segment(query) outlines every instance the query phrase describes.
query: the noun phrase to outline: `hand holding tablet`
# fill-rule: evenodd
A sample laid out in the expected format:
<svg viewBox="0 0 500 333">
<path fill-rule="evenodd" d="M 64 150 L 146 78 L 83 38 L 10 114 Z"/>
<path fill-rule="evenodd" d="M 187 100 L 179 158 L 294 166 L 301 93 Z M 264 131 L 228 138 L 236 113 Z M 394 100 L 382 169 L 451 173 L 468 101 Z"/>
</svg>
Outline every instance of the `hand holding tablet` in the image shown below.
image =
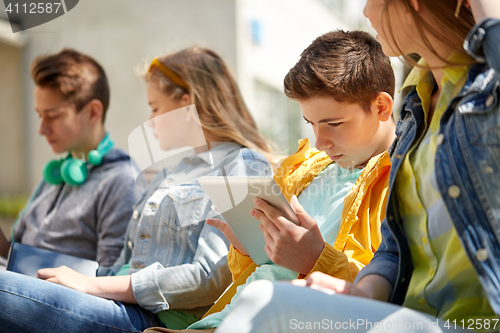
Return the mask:
<svg viewBox="0 0 500 333">
<path fill-rule="evenodd" d="M 278 211 L 287 219 L 297 224 L 300 224 L 299 220 L 293 211 L 288 202 L 277 185 L 272 178 L 266 177 L 207 177 L 198 178 L 199 182 L 211 199 L 224 219 L 231 229 L 240 243 L 255 263 L 260 265 L 271 262 L 265 250 L 266 243 L 260 227 L 260 222 L 250 215 L 251 210 L 257 207 L 254 202 L 255 197 L 261 198 Z"/>
<path fill-rule="evenodd" d="M 248 256 L 248 254 L 243 246 L 238 239 L 229 226 L 225 221 L 219 219 L 211 218 L 213 219 L 208 219 L 207 218 L 206 223 L 217 228 L 221 231 L 222 231 L 225 236 L 230 242 L 233 246 L 236 249 L 242 254 L 246 256 Z"/>
<path fill-rule="evenodd" d="M 307 213 L 294 194 L 290 200 L 291 206 L 300 221 L 300 226 L 293 223 L 285 218 L 273 207 L 263 200 L 256 198 L 254 199 L 259 209 L 253 210 L 252 215 L 261 222 L 261 229 L 263 233 L 266 244 L 265 251 L 269 258 L 276 264 L 306 276 L 313 270 L 324 249 L 325 243 L 317 222 L 314 218 Z"/>
</svg>

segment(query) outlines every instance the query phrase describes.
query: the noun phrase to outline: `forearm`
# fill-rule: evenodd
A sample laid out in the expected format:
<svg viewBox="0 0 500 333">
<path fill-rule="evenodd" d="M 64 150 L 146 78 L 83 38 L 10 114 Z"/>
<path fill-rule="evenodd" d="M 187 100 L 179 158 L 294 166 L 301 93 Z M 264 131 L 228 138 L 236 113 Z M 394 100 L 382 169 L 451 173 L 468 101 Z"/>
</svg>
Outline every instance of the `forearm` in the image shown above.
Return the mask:
<svg viewBox="0 0 500 333">
<path fill-rule="evenodd" d="M 10 246 L 10 242 L 8 240 L 1 229 L 0 227 L 0 256 L 6 258 L 8 254 Z"/>
<path fill-rule="evenodd" d="M 208 265 L 205 263 L 196 262 L 179 266 L 163 267 L 158 263 L 153 264 L 132 274 L 132 286 L 134 295 L 138 304 L 145 309 L 155 312 L 171 308 L 176 309 L 190 309 L 213 304 L 231 282 L 231 275 L 228 268 L 226 260 L 221 260 L 215 265 Z"/>
<path fill-rule="evenodd" d="M 137 304 L 132 290 L 131 279 L 131 275 L 125 276 L 118 276 L 100 277 L 92 278 L 89 283 L 87 287 L 86 293 L 92 295 L 100 297 L 125 303 L 133 304 Z"/>
<path fill-rule="evenodd" d="M 140 306 L 148 310 L 155 312 L 171 308 L 184 309 L 189 309 L 212 304 L 222 293 L 231 281 L 231 274 L 227 265 L 228 244 L 222 233 L 217 228 L 204 224 L 198 242 L 198 246 L 192 262 L 165 267 L 157 262 L 150 265 L 132 274 L 132 286 L 135 299 Z"/>
<path fill-rule="evenodd" d="M 37 273 L 37 277 L 46 281 L 59 284 L 87 294 L 112 300 L 126 303 L 137 304 L 132 290 L 131 279 L 130 275 L 124 276 L 90 277 L 77 272 L 65 266 L 63 266 L 56 268 L 50 268 L 40 269 Z"/>
<path fill-rule="evenodd" d="M 369 274 L 364 277 L 355 285 L 366 297 L 377 300 L 388 302 L 392 293 L 393 289 L 392 285 L 390 284 L 388 280 L 381 276 L 376 274 Z"/>
</svg>

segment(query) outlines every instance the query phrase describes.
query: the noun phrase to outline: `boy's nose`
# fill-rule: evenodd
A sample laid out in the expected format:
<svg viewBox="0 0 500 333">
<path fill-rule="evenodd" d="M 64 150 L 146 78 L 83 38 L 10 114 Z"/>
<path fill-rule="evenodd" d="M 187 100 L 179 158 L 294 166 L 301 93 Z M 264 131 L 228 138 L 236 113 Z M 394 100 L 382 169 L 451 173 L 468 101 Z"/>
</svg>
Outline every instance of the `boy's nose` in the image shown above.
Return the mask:
<svg viewBox="0 0 500 333">
<path fill-rule="evenodd" d="M 316 141 L 315 146 L 318 150 L 323 151 L 333 146 L 333 144 L 332 140 L 323 137 L 319 135 L 316 136 Z"/>
<path fill-rule="evenodd" d="M 332 146 L 331 142 L 327 142 L 318 140 L 316 140 L 316 144 L 315 145 L 316 149 L 321 150 L 319 151 L 324 151 Z"/>
<path fill-rule="evenodd" d="M 50 128 L 43 119 L 40 122 L 38 133 L 43 136 L 44 136 L 50 133 Z"/>
<path fill-rule="evenodd" d="M 316 139 L 316 141 L 315 146 L 318 150 L 323 151 L 333 146 L 333 142 L 329 136 L 327 134 L 328 130 L 327 132 L 323 127 L 324 126 L 314 126 L 313 128 Z"/>
</svg>

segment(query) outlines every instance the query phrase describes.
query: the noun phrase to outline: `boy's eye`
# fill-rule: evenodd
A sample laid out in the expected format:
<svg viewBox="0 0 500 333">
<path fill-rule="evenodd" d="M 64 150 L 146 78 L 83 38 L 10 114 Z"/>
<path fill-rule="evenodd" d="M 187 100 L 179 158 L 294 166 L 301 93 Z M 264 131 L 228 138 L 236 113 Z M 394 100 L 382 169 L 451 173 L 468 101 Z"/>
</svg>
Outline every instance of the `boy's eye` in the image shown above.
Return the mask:
<svg viewBox="0 0 500 333">
<path fill-rule="evenodd" d="M 341 122 L 337 123 L 328 123 L 328 125 L 333 127 L 337 127 L 343 123 Z"/>
<path fill-rule="evenodd" d="M 307 125 L 308 124 L 312 124 L 310 121 L 306 120 L 305 119 Z"/>
<path fill-rule="evenodd" d="M 60 116 L 54 115 L 47 115 L 43 116 L 43 118 L 47 119 L 45 120 L 48 121 L 52 121 L 58 118 Z M 42 118 L 42 116 L 40 116 L 40 120 Z"/>
</svg>

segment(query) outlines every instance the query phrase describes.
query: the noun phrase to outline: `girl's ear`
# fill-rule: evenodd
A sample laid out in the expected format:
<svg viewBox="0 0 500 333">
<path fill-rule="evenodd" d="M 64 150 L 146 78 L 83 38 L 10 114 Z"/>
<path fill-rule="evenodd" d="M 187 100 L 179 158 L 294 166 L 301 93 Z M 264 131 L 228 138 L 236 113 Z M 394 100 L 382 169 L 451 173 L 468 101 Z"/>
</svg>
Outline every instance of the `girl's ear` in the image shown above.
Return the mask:
<svg viewBox="0 0 500 333">
<path fill-rule="evenodd" d="M 193 104 L 191 101 L 191 96 L 187 93 L 183 95 L 181 99 L 183 106 L 187 106 Z"/>
</svg>

